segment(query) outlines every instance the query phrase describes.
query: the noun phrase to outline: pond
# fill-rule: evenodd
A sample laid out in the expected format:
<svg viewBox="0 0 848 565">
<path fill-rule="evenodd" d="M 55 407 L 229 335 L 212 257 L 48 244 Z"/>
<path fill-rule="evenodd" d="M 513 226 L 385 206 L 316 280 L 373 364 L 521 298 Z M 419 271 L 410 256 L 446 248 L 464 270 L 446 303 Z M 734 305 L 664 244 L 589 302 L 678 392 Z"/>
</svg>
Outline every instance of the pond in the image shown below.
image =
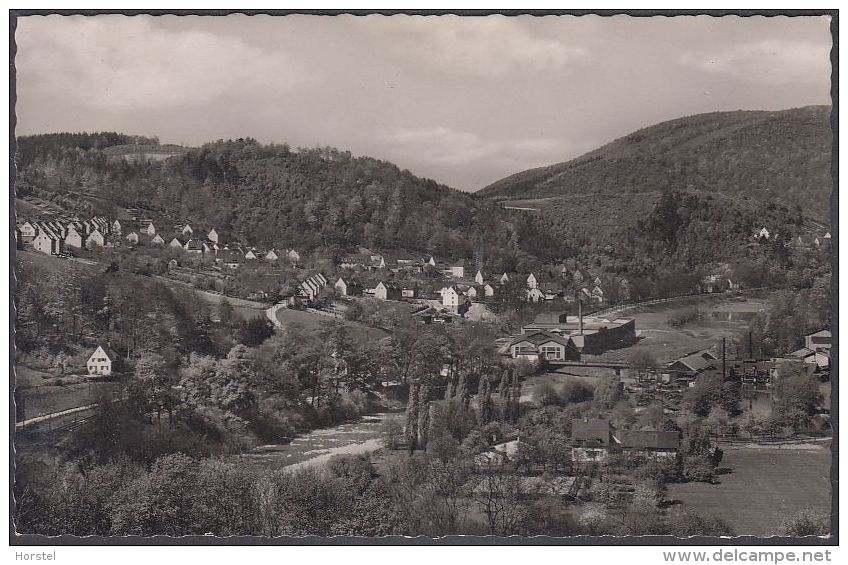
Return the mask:
<svg viewBox="0 0 848 565">
<path fill-rule="evenodd" d="M 366 416 L 356 422 L 343 424 L 330 428 L 315 430 L 296 438 L 288 444 L 279 444 L 259 446 L 244 454 L 236 456 L 240 462 L 272 469 L 287 468 L 295 468 L 324 463 L 335 455 L 347 454 L 351 455 L 372 452 L 382 447 L 381 434 L 382 423 L 385 419 L 397 415 L 388 413 L 381 413 Z"/>
</svg>

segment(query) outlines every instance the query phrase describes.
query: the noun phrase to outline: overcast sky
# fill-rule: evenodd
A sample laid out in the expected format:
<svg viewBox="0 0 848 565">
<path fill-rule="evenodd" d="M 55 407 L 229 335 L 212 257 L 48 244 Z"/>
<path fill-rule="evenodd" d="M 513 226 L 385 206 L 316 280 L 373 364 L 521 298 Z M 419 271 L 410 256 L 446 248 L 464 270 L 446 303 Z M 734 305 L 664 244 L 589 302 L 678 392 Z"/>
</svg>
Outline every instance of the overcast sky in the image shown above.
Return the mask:
<svg viewBox="0 0 848 565">
<path fill-rule="evenodd" d="M 237 16 L 219 17 L 31 16 L 17 21 L 17 134 L 68 131 L 110 131 L 159 136 L 161 141 L 194 145 L 222 138 L 253 137 L 263 142 L 287 142 L 294 147 L 324 145 L 393 161 L 402 168 L 464 190 L 476 190 L 513 172 L 567 160 L 639 128 L 681 116 L 717 110 L 776 109 L 830 103 L 829 18 L 598 17 L 393 17 Z"/>
</svg>

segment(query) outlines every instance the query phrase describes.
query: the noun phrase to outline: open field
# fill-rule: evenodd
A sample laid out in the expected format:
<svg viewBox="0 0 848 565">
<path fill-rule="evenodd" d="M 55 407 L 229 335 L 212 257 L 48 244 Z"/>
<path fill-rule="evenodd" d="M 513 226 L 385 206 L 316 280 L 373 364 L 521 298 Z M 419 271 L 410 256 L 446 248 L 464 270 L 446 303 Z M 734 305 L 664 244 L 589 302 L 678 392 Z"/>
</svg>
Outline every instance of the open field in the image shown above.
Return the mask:
<svg viewBox="0 0 848 565">
<path fill-rule="evenodd" d="M 52 376 L 19 364 L 15 367 L 17 398 L 24 405 L 17 408 L 18 420 L 32 418 L 95 403 L 102 394 L 110 394 L 118 387 L 118 383 L 97 381 L 75 382 L 67 382 L 61 385 L 55 384 L 56 380 Z M 78 381 L 80 377 L 66 377 L 66 380 Z"/>
<path fill-rule="evenodd" d="M 51 218 L 64 212 L 62 208 L 49 201 L 34 197 L 28 197 L 24 199 L 20 198 L 15 198 L 15 211 L 19 221 L 22 222 L 29 220 L 46 218 Z"/>
<path fill-rule="evenodd" d="M 720 484 L 692 483 L 670 485 L 668 499 L 676 502 L 669 508 L 669 513 L 691 511 L 723 519 L 731 525 L 737 535 L 777 535 L 783 520 L 794 515 L 806 507 L 829 515 L 831 498 L 830 481 L 831 452 L 829 447 L 808 445 L 785 446 L 780 449 L 747 447 L 725 449 L 721 466 L 729 469 L 729 473 L 720 476 Z"/>
<path fill-rule="evenodd" d="M 385 331 L 358 323 L 320 315 L 304 311 L 287 308 L 279 308 L 276 312 L 276 316 L 278 320 L 283 326 L 294 323 L 299 325 L 310 331 L 315 331 L 320 330 L 323 324 L 332 322 L 341 323 L 347 326 L 351 331 L 351 335 L 355 338 L 378 340 L 390 335 Z"/>
<path fill-rule="evenodd" d="M 230 303 L 235 313 L 244 320 L 251 320 L 255 318 L 265 318 L 264 312 L 269 306 L 268 304 L 251 301 L 200 290 L 187 285 L 180 285 L 165 277 L 156 277 L 156 278 L 176 285 L 180 288 L 189 288 L 201 299 L 211 304 L 218 305 L 225 299 Z"/>
<path fill-rule="evenodd" d="M 16 250 L 16 259 L 23 264 L 24 268 L 30 268 L 34 267 L 42 270 L 47 273 L 74 271 L 79 271 L 89 274 L 93 274 L 106 268 L 98 263 L 90 263 L 47 255 L 42 253 L 30 250 Z"/>
<path fill-rule="evenodd" d="M 720 347 L 722 337 L 728 339 L 728 357 L 735 357 L 734 340 L 742 337 L 747 330 L 750 317 L 766 308 L 765 298 L 753 297 L 719 298 L 705 296 L 682 302 L 677 302 L 638 307 L 621 312 L 620 316 L 635 318 L 638 342 L 630 347 L 609 351 L 599 355 L 583 355 L 583 361 L 627 361 L 636 351 L 647 351 L 654 355 L 659 363 L 667 363 L 690 353 L 711 347 Z M 673 317 L 691 308 L 697 308 L 701 314 L 698 318 L 679 327 L 675 327 L 669 322 Z"/>
</svg>

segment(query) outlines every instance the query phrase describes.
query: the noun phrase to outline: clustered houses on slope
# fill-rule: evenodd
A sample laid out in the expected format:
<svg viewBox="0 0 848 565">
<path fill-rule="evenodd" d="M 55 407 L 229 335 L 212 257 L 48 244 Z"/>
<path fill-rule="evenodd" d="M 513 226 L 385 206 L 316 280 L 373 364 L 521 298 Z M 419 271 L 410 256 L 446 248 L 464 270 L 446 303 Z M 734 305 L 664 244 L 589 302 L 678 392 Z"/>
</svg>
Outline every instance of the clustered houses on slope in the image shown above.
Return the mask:
<svg viewBox="0 0 848 565">
<path fill-rule="evenodd" d="M 626 300 L 630 298 L 631 290 L 629 281 L 624 277 L 617 277 L 605 274 L 592 274 L 581 268 L 569 268 L 563 264 L 558 273 L 530 273 L 526 280 L 528 301 L 536 302 L 562 299 L 570 303 L 577 301 L 598 304 L 608 303 L 614 297 L 621 300 Z"/>
<path fill-rule="evenodd" d="M 563 266 L 556 271 L 524 274 L 514 273 L 491 273 L 483 269 L 475 269 L 473 276 L 467 273 L 464 261 L 449 263 L 438 261 L 433 257 L 419 257 L 409 254 L 390 257 L 360 247 L 359 252 L 344 256 L 339 262 L 339 268 L 350 272 L 339 277 L 334 284 L 337 294 L 345 296 L 369 295 L 381 300 L 404 298 L 416 298 L 425 294 L 437 294 L 445 309 L 455 314 L 469 306 L 471 302 L 483 301 L 495 297 L 505 285 L 524 280 L 523 297 L 530 302 L 561 300 L 571 303 L 577 300 L 585 303 L 602 304 L 615 300 L 628 300 L 631 294 L 630 284 L 626 278 L 590 274 L 582 269 Z M 451 282 L 436 288 L 428 288 L 434 276 Z M 397 284 L 393 279 L 401 279 L 405 276 L 409 278 L 404 284 Z M 424 274 L 428 277 L 417 277 Z"/>
<path fill-rule="evenodd" d="M 50 255 L 57 255 L 61 253 L 67 248 L 100 247 L 112 245 L 115 237 L 120 237 L 121 226 L 119 221 L 110 222 L 104 217 L 95 217 L 87 220 L 72 219 L 68 220 L 26 221 L 16 227 L 16 236 L 19 244 L 29 246 L 36 251 Z"/>
<path fill-rule="evenodd" d="M 812 234 L 786 238 L 786 243 L 800 249 L 809 249 L 821 247 L 830 243 L 832 237 L 830 232 L 826 231 L 825 233 L 820 235 Z M 762 240 L 771 241 L 781 239 L 781 234 L 776 231 L 773 232 L 764 226 L 754 230 L 753 237 L 754 240 Z"/>
<path fill-rule="evenodd" d="M 85 248 L 147 245 L 181 250 L 191 254 L 214 257 L 215 262 L 227 268 L 234 269 L 249 261 L 276 262 L 283 258 L 296 266 L 300 260 L 300 254 L 292 249 L 275 249 L 260 250 L 255 247 L 234 243 L 224 243 L 220 233 L 214 228 L 207 230 L 194 228 L 189 223 L 175 225 L 170 228 L 158 228 L 153 220 L 145 219 L 132 221 L 108 220 L 102 217 L 95 217 L 88 220 L 77 220 L 26 221 L 17 226 L 16 234 L 20 244 L 31 246 L 34 250 L 50 255 L 58 255 L 68 248 Z"/>
<path fill-rule="evenodd" d="M 681 437 L 679 431 L 616 429 L 608 419 L 572 419 L 569 445 L 572 461 L 582 464 L 591 464 L 603 462 L 612 454 L 639 454 L 655 460 L 672 459 L 677 458 L 681 445 Z M 491 447 L 489 451 L 483 452 L 475 457 L 475 462 L 478 466 L 491 469 L 493 465 L 502 465 L 509 461 L 516 461 L 521 448 L 521 438 L 517 437 Z M 559 494 L 568 494 L 571 483 L 557 484 L 558 480 L 554 479 L 548 482 L 552 492 Z"/>
<path fill-rule="evenodd" d="M 627 453 L 636 452 L 643 453 L 656 458 L 667 458 L 676 457 L 680 444 L 680 435 L 678 431 L 629 430 L 616 430 L 607 419 L 574 419 L 572 423 L 571 443 L 573 460 L 581 463 L 602 461 L 608 457 L 610 453 Z"/>
</svg>

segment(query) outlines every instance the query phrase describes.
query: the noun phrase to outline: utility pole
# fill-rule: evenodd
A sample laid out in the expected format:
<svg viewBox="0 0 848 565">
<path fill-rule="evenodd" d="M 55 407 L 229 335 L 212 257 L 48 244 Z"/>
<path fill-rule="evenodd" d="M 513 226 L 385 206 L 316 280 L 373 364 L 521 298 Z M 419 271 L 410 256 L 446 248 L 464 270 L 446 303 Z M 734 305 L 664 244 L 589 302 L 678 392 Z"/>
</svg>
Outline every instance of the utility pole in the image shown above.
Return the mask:
<svg viewBox="0 0 848 565">
<path fill-rule="evenodd" d="M 722 337 L 722 377 L 724 381 L 726 378 L 726 338 Z"/>
</svg>

